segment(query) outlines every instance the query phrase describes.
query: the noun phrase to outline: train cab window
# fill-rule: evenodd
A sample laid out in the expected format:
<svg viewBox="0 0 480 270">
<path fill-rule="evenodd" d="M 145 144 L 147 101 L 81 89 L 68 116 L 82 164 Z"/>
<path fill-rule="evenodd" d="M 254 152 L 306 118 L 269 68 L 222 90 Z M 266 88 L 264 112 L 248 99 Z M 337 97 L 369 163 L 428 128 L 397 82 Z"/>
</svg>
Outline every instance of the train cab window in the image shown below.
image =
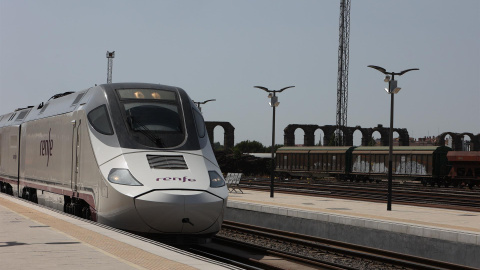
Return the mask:
<svg viewBox="0 0 480 270">
<path fill-rule="evenodd" d="M 112 135 L 114 134 L 112 126 L 109 117 L 107 109 L 105 105 L 101 105 L 88 113 L 87 117 L 90 123 L 95 130 L 102 134 L 107 135 Z"/>
</svg>

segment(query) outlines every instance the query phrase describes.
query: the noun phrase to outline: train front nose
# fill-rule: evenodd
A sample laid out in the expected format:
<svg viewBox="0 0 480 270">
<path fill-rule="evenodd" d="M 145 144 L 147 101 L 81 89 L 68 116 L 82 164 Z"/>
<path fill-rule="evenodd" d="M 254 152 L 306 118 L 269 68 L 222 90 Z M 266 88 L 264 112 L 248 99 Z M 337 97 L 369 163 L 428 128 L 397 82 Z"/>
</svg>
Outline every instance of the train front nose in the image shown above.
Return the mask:
<svg viewBox="0 0 480 270">
<path fill-rule="evenodd" d="M 165 233 L 201 233 L 207 231 L 211 227 L 215 225 L 223 212 L 224 203 L 223 199 L 207 192 L 199 191 L 177 190 L 157 190 L 135 198 L 135 206 L 137 211 L 146 224 L 153 229 Z"/>
</svg>

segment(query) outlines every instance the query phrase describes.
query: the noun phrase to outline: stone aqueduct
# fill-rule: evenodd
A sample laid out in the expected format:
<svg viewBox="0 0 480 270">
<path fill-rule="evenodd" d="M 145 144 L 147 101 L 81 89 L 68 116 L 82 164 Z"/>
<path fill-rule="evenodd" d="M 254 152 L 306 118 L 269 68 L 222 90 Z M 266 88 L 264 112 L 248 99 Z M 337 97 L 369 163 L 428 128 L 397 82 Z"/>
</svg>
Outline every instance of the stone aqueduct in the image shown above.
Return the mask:
<svg viewBox="0 0 480 270">
<path fill-rule="evenodd" d="M 337 127 L 332 125 L 321 126 L 317 125 L 291 124 L 284 129 L 284 146 L 291 146 L 295 145 L 295 131 L 300 128 L 304 131 L 304 146 L 315 146 L 315 137 L 314 133 L 319 129 L 323 131 L 323 145 L 327 145 L 334 137 Z M 362 146 L 367 146 L 374 132 L 379 132 L 381 136 L 381 146 L 389 146 L 389 128 L 385 128 L 381 124 L 376 127 L 372 128 L 363 128 L 359 126 L 353 127 L 346 127 L 342 129 L 347 145 L 353 145 L 353 133 L 358 130 L 362 133 Z M 452 138 L 452 146 L 453 150 L 461 151 L 462 147 L 462 139 L 466 136 L 470 137 L 472 151 L 480 151 L 480 134 L 475 135 L 469 132 L 464 133 L 444 132 L 437 137 L 436 144 L 439 145 L 445 145 L 445 136 L 450 135 Z M 207 121 L 206 124 L 207 132 L 212 145 L 214 141 L 214 128 L 221 125 L 224 130 L 224 145 L 226 150 L 234 147 L 234 127 L 228 122 L 211 122 Z M 405 128 L 394 128 L 393 130 L 398 133 L 399 139 L 399 145 L 408 147 L 410 140 L 408 132 Z"/>
<path fill-rule="evenodd" d="M 322 126 L 314 125 L 306 125 L 290 124 L 284 130 L 284 145 L 289 146 L 293 146 L 295 143 L 295 131 L 299 128 L 304 131 L 304 146 L 315 146 L 314 137 L 315 131 L 319 129 L 323 131 L 324 135 L 323 140 L 323 145 L 328 145 L 329 142 L 334 139 L 334 134 L 338 127 L 331 125 Z M 381 145 L 385 146 L 389 146 L 389 128 L 384 128 L 381 124 L 374 128 L 363 128 L 359 126 L 353 127 L 345 127 L 341 130 L 346 142 L 346 145 L 353 145 L 353 135 L 356 130 L 359 130 L 362 134 L 362 146 L 366 146 L 371 138 L 373 133 L 377 131 L 381 134 Z M 399 144 L 402 146 L 409 146 L 409 135 L 407 129 L 395 129 L 393 130 L 399 134 Z"/>
</svg>

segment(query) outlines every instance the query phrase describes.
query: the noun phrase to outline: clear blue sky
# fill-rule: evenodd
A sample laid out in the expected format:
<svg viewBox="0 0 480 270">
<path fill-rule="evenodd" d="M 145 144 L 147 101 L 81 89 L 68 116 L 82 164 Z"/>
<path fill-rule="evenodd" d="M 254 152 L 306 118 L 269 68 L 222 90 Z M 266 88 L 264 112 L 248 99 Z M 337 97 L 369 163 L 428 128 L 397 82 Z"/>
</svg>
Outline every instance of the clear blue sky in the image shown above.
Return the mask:
<svg viewBox="0 0 480 270">
<path fill-rule="evenodd" d="M 280 0 L 128 1 L 26 1 L 0 0 L 0 115 L 21 107 L 39 104 L 58 92 L 77 91 L 106 82 L 107 68 L 106 50 L 116 51 L 113 67 L 113 82 L 132 81 L 158 83 L 183 87 L 194 100 L 218 99 L 201 107 L 207 121 L 229 121 L 235 128 L 235 142 L 254 139 L 270 146 L 272 112 L 266 93 L 252 86 L 259 85 L 274 89 L 292 85 L 297 86 L 280 94 L 277 115 L 276 141 L 283 144 L 283 129 L 289 124 L 335 125 L 336 111 L 337 66 L 338 50 L 339 1 L 299 0 L 284 1 Z M 432 136 L 444 131 L 480 133 L 480 0 L 449 1 L 429 0 L 416 1 L 354 0 L 351 7 L 351 20 L 348 116 L 348 126 L 374 127 L 378 124 L 389 125 L 390 98 L 384 91 L 383 74 L 366 66 L 373 64 L 395 71 L 416 67 L 421 69 L 397 78 L 402 91 L 395 97 L 395 127 L 408 129 L 411 137 Z M 215 141 L 219 140 L 223 130 L 216 128 Z"/>
</svg>

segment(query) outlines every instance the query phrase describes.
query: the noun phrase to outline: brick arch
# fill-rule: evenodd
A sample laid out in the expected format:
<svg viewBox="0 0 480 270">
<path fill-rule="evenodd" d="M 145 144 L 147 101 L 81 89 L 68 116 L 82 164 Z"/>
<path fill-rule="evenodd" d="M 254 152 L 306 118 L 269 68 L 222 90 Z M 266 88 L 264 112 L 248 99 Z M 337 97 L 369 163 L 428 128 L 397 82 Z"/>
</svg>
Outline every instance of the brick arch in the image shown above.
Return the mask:
<svg viewBox="0 0 480 270">
<path fill-rule="evenodd" d="M 441 146 L 445 145 L 445 137 L 448 135 L 450 135 L 452 139 L 452 150 L 457 151 L 461 151 L 462 148 L 461 143 L 460 136 L 459 138 L 458 133 L 450 132 L 442 132 L 437 138 L 437 145 Z"/>
<path fill-rule="evenodd" d="M 325 146 L 328 142 L 333 133 L 335 129 L 335 126 L 325 126 L 311 125 L 293 124 L 289 124 L 284 130 L 284 146 L 295 146 L 295 131 L 300 127 L 304 132 L 304 146 L 315 146 L 315 140 L 314 136 L 316 130 L 320 129 L 323 131 L 324 135 L 323 141 Z"/>
<path fill-rule="evenodd" d="M 315 143 L 315 133 L 317 130 L 321 130 L 323 134 L 322 141 L 323 139 L 323 143 L 322 145 L 326 146 L 326 139 L 325 139 L 327 136 L 328 129 L 324 129 L 326 128 L 323 126 L 317 126 L 317 127 L 313 132 L 313 138 L 312 136 L 313 144 L 314 147 Z"/>
<path fill-rule="evenodd" d="M 381 139 L 380 137 L 381 145 L 384 146 L 389 146 L 389 128 L 382 127 L 384 126 L 380 124 L 376 126 L 378 127 L 371 128 L 367 128 L 366 130 L 368 134 L 368 136 L 366 139 L 366 145 L 368 144 L 368 140 L 372 137 L 373 133 L 377 131 L 380 133 Z M 363 144 L 363 139 L 362 142 Z"/>
<path fill-rule="evenodd" d="M 371 136 L 369 138 L 368 134 L 369 134 L 367 130 L 369 129 L 365 128 L 362 128 L 361 126 L 358 126 L 350 128 L 351 138 L 348 140 L 347 141 L 348 145 L 353 145 L 353 137 L 354 133 L 358 130 L 361 132 L 362 136 L 361 141 L 361 145 L 363 146 L 367 146 L 369 141 L 369 139 Z"/>
<path fill-rule="evenodd" d="M 445 136 L 450 135 L 452 138 L 452 149 L 455 151 L 461 151 L 463 150 L 462 143 L 462 138 L 466 135 L 470 138 L 471 144 L 470 150 L 473 151 L 480 151 L 480 134 L 475 135 L 472 133 L 466 132 L 462 133 L 448 132 L 444 132 L 438 136 L 436 141 L 436 145 L 445 145 Z"/>
<path fill-rule="evenodd" d="M 399 135 L 399 145 L 402 146 L 409 146 L 410 140 L 408 132 L 405 128 L 397 129 L 394 128 L 393 131 L 398 133 Z"/>
<path fill-rule="evenodd" d="M 295 131 L 299 128 L 301 128 L 304 132 L 305 135 L 303 136 L 307 136 L 307 131 L 306 126 L 310 126 L 310 125 L 290 124 L 284 130 L 284 145 L 287 146 L 294 146 L 295 144 Z"/>
<path fill-rule="evenodd" d="M 470 143 L 471 143 L 470 147 L 470 151 L 480 151 L 480 133 L 476 135 L 472 134 L 474 133 L 465 132 L 463 133 L 458 134 L 460 141 L 466 134 L 470 139 Z"/>
<path fill-rule="evenodd" d="M 230 149 L 234 147 L 234 132 L 235 128 L 231 124 L 230 122 L 215 122 L 207 121 L 205 122 L 207 130 L 207 131 L 211 145 L 213 146 L 214 142 L 214 130 L 217 126 L 221 126 L 224 130 L 224 148 L 226 149 Z"/>
</svg>

